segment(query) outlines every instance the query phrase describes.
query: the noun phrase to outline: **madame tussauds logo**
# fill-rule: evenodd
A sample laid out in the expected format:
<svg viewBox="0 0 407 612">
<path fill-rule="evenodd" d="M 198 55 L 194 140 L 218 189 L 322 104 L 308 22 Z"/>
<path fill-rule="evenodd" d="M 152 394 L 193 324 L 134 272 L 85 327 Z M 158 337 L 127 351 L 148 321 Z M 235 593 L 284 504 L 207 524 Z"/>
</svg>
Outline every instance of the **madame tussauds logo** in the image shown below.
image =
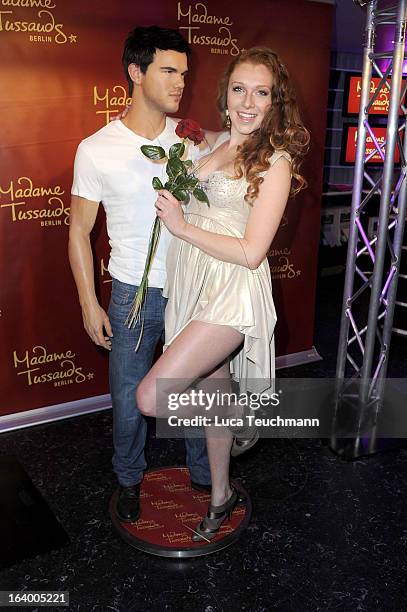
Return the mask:
<svg viewBox="0 0 407 612">
<path fill-rule="evenodd" d="M 73 43 L 77 43 L 77 35 L 72 33 L 68 35 L 63 30 L 64 26 L 62 23 L 58 23 L 53 12 L 57 5 L 51 0 L 0 0 L 0 8 L 6 7 L 9 9 L 26 9 L 23 15 L 18 14 L 13 10 L 0 10 L 0 32 L 11 32 L 17 34 L 26 34 L 30 42 L 64 44 L 68 42 Z M 25 12 L 29 10 L 34 10 L 34 14 Z"/>
<path fill-rule="evenodd" d="M 200 3 L 184 5 L 178 1 L 177 18 L 179 24 L 179 30 L 187 32 L 187 39 L 189 44 L 208 46 L 211 47 L 210 52 L 216 54 L 229 54 L 236 57 L 241 51 L 238 45 L 238 39 L 233 37 L 231 29 L 233 22 L 229 16 L 222 16 L 209 14 L 207 7 L 204 3 Z"/>
<path fill-rule="evenodd" d="M 62 197 L 65 193 L 61 186 L 57 185 L 51 187 L 35 186 L 31 178 L 23 176 L 15 180 L 11 180 L 9 184 L 4 187 L 0 185 L 0 208 L 9 212 L 11 222 L 34 221 L 39 221 L 42 226 L 56 226 L 69 225 L 70 208 L 65 206 Z M 43 205 L 45 200 L 45 204 L 40 208 L 31 208 L 28 200 L 40 200 Z"/>
<path fill-rule="evenodd" d="M 289 248 L 283 248 L 281 249 L 272 249 L 269 254 L 270 258 L 274 258 L 278 260 L 275 264 L 275 260 L 270 262 L 270 268 L 273 279 L 292 279 L 301 276 L 301 269 L 296 269 L 294 264 L 290 261 L 291 251 Z"/>
<path fill-rule="evenodd" d="M 106 125 L 110 122 L 111 115 L 116 114 L 124 108 L 127 104 L 131 104 L 132 100 L 128 95 L 125 88 L 121 85 L 115 85 L 111 88 L 105 88 L 104 91 L 98 91 L 96 84 L 93 88 L 93 104 L 97 110 L 95 111 L 97 115 L 102 115 L 105 117 Z"/>
<path fill-rule="evenodd" d="M 78 367 L 75 363 L 75 354 L 70 349 L 59 353 L 48 353 L 47 349 L 43 346 L 34 346 L 30 351 L 26 350 L 23 354 L 18 354 L 16 350 L 13 353 L 13 359 L 14 367 L 17 371 L 17 375 L 24 377 L 28 386 L 30 386 L 47 383 L 53 383 L 53 386 L 57 387 L 75 383 L 78 384 L 94 379 L 94 373 L 90 372 L 87 374 L 83 373 L 82 367 Z"/>
</svg>

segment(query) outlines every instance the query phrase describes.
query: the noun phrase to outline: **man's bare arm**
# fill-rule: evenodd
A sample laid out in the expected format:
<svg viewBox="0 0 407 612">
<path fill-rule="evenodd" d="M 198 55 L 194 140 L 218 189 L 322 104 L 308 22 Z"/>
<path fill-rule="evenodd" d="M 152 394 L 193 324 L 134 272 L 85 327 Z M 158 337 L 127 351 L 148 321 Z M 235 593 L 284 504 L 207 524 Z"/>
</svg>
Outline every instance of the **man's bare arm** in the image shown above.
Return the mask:
<svg viewBox="0 0 407 612">
<path fill-rule="evenodd" d="M 79 296 L 85 330 L 93 341 L 98 345 L 111 351 L 111 342 L 109 338 L 113 336 L 109 318 L 98 302 L 95 291 L 93 258 L 90 241 L 90 235 L 96 219 L 99 203 L 72 195 L 71 204 L 71 212 L 69 238 L 69 259 Z M 107 336 L 103 335 L 105 329 Z"/>
</svg>

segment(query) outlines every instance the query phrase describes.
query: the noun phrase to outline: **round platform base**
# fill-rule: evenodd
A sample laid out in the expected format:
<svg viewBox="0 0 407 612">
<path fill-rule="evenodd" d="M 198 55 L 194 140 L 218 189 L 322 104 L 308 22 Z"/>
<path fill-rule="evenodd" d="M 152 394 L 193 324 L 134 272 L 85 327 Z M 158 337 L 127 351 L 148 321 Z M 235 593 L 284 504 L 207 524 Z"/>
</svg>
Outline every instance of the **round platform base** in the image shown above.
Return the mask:
<svg viewBox="0 0 407 612">
<path fill-rule="evenodd" d="M 251 503 L 247 492 L 239 482 L 232 483 L 246 501 L 235 508 L 230 521 L 225 521 L 215 538 L 210 541 L 193 542 L 191 537 L 196 526 L 206 514 L 210 498 L 209 494 L 193 490 L 190 484 L 189 469 L 180 467 L 173 467 L 152 470 L 145 473 L 140 492 L 141 516 L 135 523 L 121 522 L 117 517 L 114 510 L 118 493 L 117 490 L 112 496 L 109 509 L 113 524 L 122 538 L 130 545 L 144 552 L 164 557 L 181 558 L 189 558 L 211 554 L 227 547 L 236 542 L 248 525 L 251 517 Z"/>
</svg>

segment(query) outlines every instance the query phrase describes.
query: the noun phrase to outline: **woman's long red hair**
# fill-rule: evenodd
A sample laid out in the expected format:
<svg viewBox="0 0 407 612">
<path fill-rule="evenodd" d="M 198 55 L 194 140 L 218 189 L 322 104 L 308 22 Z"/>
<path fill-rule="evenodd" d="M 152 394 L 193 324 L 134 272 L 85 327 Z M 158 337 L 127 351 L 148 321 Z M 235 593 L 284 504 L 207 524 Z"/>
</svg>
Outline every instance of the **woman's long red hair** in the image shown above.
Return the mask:
<svg viewBox="0 0 407 612">
<path fill-rule="evenodd" d="M 238 149 L 235 164 L 236 177 L 240 178 L 244 175 L 248 183 L 246 199 L 250 204 L 258 197 L 260 184 L 264 181 L 259 173 L 268 169 L 270 156 L 277 150 L 283 150 L 289 153 L 291 157 L 291 165 L 292 179 L 290 195 L 295 195 L 306 186 L 306 181 L 300 173 L 300 166 L 308 150 L 310 138 L 309 133 L 302 123 L 294 91 L 291 85 L 288 73 L 275 52 L 265 47 L 255 47 L 243 52 L 230 63 L 220 83 L 217 104 L 226 125 L 227 95 L 230 77 L 238 64 L 247 63 L 258 65 L 264 65 L 270 72 L 272 77 L 271 100 L 271 107 L 266 113 L 258 130 L 251 134 Z"/>
</svg>

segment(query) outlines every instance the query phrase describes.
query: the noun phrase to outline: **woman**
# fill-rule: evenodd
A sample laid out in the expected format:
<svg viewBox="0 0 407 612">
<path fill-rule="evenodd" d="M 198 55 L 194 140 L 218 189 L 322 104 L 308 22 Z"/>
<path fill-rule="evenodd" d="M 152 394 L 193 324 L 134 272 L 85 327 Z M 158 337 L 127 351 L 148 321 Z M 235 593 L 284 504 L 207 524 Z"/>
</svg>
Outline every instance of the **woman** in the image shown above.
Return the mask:
<svg viewBox="0 0 407 612">
<path fill-rule="evenodd" d="M 286 70 L 275 53 L 266 48 L 254 48 L 244 52 L 230 64 L 221 83 L 218 106 L 230 131 L 219 136 L 211 153 L 199 162 L 198 176 L 207 193 L 210 207 L 193 199 L 184 215 L 179 202 L 166 190 L 160 191 L 156 203 L 157 213 L 174 237 L 167 259 L 167 291 L 169 300 L 166 310 L 166 350 L 137 388 L 137 404 L 144 415 L 155 416 L 161 400 L 157 391 L 157 381 L 172 381 L 165 391 L 182 392 L 199 377 L 209 386 L 220 380 L 230 379 L 230 372 L 240 383 L 240 391 L 271 392 L 274 375 L 274 328 L 276 320 L 267 254 L 284 212 L 289 195 L 297 193 L 306 183 L 299 173 L 299 167 L 308 146 L 309 136 L 301 121 Z M 212 482 L 211 502 L 207 515 L 196 529 L 192 540 L 211 540 L 226 518 L 230 516 L 238 500 L 238 494 L 229 483 L 229 465 L 232 442 L 235 454 L 240 453 L 239 442 L 227 428 L 223 428 L 222 437 L 210 435 L 211 425 L 205 429 Z M 257 439 L 252 431 L 241 444 L 247 448 Z M 256 388 L 252 388 L 252 380 L 257 382 Z"/>
</svg>

